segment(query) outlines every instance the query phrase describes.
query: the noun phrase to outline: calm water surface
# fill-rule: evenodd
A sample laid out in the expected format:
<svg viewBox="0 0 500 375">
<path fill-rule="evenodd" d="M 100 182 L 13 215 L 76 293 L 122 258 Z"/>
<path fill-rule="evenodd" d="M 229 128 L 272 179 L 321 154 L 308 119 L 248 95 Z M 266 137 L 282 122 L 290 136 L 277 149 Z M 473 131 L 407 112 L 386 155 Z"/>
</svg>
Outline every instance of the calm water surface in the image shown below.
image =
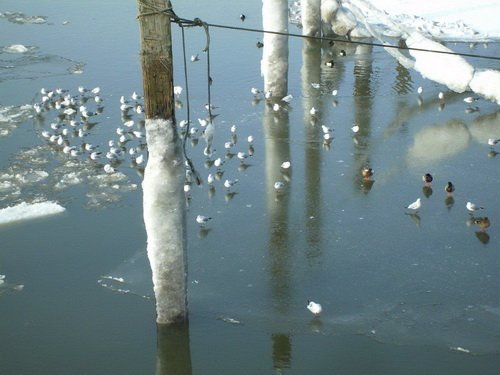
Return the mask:
<svg viewBox="0 0 500 375">
<path fill-rule="evenodd" d="M 72 159 L 47 143 L 40 134 L 55 119 L 55 109 L 39 121 L 20 106 L 41 100 L 40 88 L 66 88 L 76 96 L 78 86 L 100 87 L 105 106 L 85 138 L 105 150 L 109 139 L 117 140 L 116 128 L 121 125 L 119 96 L 142 91 L 136 2 L 3 1 L 0 10 L 48 17 L 45 24 L 17 24 L 0 17 L 0 48 L 20 43 L 31 48 L 26 54 L 0 53 L 0 108 L 21 116 L 0 121 L 0 207 L 38 199 L 57 201 L 67 209 L 60 215 L 0 227 L 0 274 L 6 277 L 0 290 L 1 374 L 254 374 L 258 373 L 419 374 L 497 374 L 500 362 L 499 156 L 486 143 L 487 138 L 500 138 L 500 113 L 497 105 L 483 100 L 473 103 L 477 111 L 462 101 L 466 94 L 455 94 L 399 66 L 381 49 L 336 44 L 333 48 L 290 38 L 289 91 L 295 99 L 279 113 L 252 96 L 250 88 L 263 86 L 260 70 L 261 51 L 255 45 L 262 35 L 211 28 L 212 102 L 216 107 L 214 154 L 208 162 L 203 153 L 204 139 L 188 144 L 188 151 L 203 178 L 216 171 L 210 160 L 222 156 L 224 175 L 214 188 L 194 186 L 187 201 L 189 328 L 157 331 L 142 212 L 141 171 L 126 160 L 117 167 L 124 177 L 118 180 L 104 174 L 101 165 L 82 157 Z M 208 22 L 260 28 L 260 2 L 172 2 L 179 17 L 200 17 Z M 200 61 L 189 65 L 191 119 L 204 118 L 207 99 L 205 37 L 201 29 L 186 29 L 188 58 L 199 52 Z M 254 136 L 254 153 L 243 165 L 235 158 L 225 158 L 224 142 L 231 140 L 230 126 L 236 124 L 238 141 L 232 150 L 248 152 L 247 135 Z M 485 207 L 478 216 L 489 216 L 492 225 L 481 232 L 464 208 L 469 199 Z M 175 83 L 184 87 L 180 30 L 174 25 Z M 306 308 L 308 298 L 324 305 L 321 318 L 313 318 Z M 472 46 L 474 52 L 499 56 L 499 44 Z M 418 215 L 406 215 L 405 207 L 419 197 L 423 200 Z M 213 217 L 206 229 L 200 229 L 194 220 L 198 213 Z M 333 128 L 334 141 L 324 144 L 320 124 Z M 179 97 L 178 120 L 186 118 L 186 91 Z M 376 171 L 371 181 L 364 181 L 359 171 L 368 165 Z M 468 59 L 476 67 L 499 68 L 493 61 Z M 229 193 L 221 186 L 226 177 L 240 181 Z M 452 200 L 442 190 L 448 180 L 457 187 Z M 435 177 L 430 188 L 425 188 L 420 177 L 428 171 Z M 285 190 L 277 195 L 273 186 L 275 181 L 285 181 Z M 284 174 L 279 165 L 290 159 L 292 170 Z M 469 52 L 471 46 L 457 44 L 450 47 Z M 421 104 L 415 91 L 418 85 L 424 88 Z M 308 113 L 313 106 L 320 111 L 315 118 Z M 445 91 L 445 101 L 437 100 L 438 91 Z M 361 128 L 356 135 L 350 129 L 355 123 Z M 248 17 L 243 25 L 239 19 L 241 12 Z M 334 58 L 334 69 L 323 64 Z M 126 147 L 141 145 L 134 139 Z"/>
</svg>

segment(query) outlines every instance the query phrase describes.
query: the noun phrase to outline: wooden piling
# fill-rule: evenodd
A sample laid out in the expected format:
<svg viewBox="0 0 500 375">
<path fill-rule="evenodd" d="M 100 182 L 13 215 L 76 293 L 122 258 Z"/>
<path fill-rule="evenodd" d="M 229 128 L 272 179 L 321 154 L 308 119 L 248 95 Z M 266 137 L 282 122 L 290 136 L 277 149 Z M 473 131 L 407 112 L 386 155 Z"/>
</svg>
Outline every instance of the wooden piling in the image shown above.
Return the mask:
<svg viewBox="0 0 500 375">
<path fill-rule="evenodd" d="M 170 15 L 171 3 L 167 0 L 138 0 L 141 49 L 145 115 L 147 119 L 175 119 L 173 85 L 173 69 L 172 48 Z"/>
</svg>

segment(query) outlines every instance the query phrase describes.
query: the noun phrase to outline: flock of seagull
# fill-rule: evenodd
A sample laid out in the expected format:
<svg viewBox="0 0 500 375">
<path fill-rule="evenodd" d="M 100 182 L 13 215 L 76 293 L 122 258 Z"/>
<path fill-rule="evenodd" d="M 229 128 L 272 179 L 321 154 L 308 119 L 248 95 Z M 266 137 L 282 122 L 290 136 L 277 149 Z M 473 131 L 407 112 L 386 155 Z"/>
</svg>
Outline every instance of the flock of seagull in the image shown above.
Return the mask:
<svg viewBox="0 0 500 375">
<path fill-rule="evenodd" d="M 147 145 L 145 141 L 143 106 L 140 95 L 134 92 L 128 97 L 121 96 L 119 102 L 122 124 L 115 129 L 116 137 L 109 140 L 105 146 L 90 143 L 88 136 L 92 128 L 99 123 L 99 115 L 103 112 L 104 100 L 99 87 L 89 89 L 79 86 L 77 95 L 72 95 L 68 90 L 60 89 L 49 90 L 44 88 L 40 89 L 41 99 L 32 105 L 36 116 L 45 120 L 49 113 L 54 115 L 50 121 L 42 121 L 43 124 L 49 123 L 48 127 L 42 130 L 40 134 L 54 149 L 63 153 L 69 158 L 85 158 L 90 160 L 106 174 L 116 173 L 123 162 L 128 159 L 132 167 L 143 170 L 147 155 Z M 219 181 L 225 191 L 226 202 L 237 193 L 232 189 L 240 180 L 236 178 L 225 178 L 225 164 L 233 159 L 238 160 L 238 172 L 243 171 L 250 166 L 247 159 L 254 155 L 253 135 L 248 135 L 245 142 L 238 142 L 237 125 L 230 126 L 230 132 L 224 142 L 224 153 L 217 157 L 213 145 L 214 129 L 213 118 L 217 115 L 204 119 L 198 118 L 199 127 L 190 124 L 185 120 L 180 121 L 178 125 L 181 137 L 189 138 L 193 147 L 199 143 L 200 138 L 204 139 L 206 144 L 203 151 L 205 158 L 205 166 L 208 170 L 206 181 L 209 191 L 209 197 L 213 196 L 216 185 Z M 471 216 L 469 221 L 479 227 L 482 232 L 491 226 L 488 216 L 476 217 L 472 215 L 484 208 L 468 201 L 465 208 Z M 191 188 L 194 182 L 193 171 L 186 167 L 184 190 L 188 202 L 190 198 Z M 279 111 L 294 99 L 292 95 L 288 95 L 272 105 L 273 111 Z M 406 207 L 407 213 L 416 216 L 422 205 L 422 200 L 419 198 Z M 324 144 L 329 144 L 333 139 L 333 129 L 325 125 L 321 125 Z M 321 314 L 322 308 L 319 303 L 308 301 L 307 308 L 316 318 Z M 371 181 L 375 171 L 366 165 L 361 171 L 362 178 L 366 181 Z M 251 93 L 256 97 L 271 98 L 272 93 L 252 88 Z M 429 172 L 422 176 L 424 188 L 430 188 L 434 178 Z M 195 219 L 202 229 L 212 218 L 199 214 Z M 450 199 L 456 189 L 450 180 L 443 189 Z M 278 193 L 285 188 L 285 181 L 275 181 L 274 188 Z M 282 172 L 286 172 L 291 166 L 290 161 L 284 161 L 281 165 Z M 182 92 L 182 87 L 176 86 L 173 91 L 178 100 Z M 493 149 L 500 140 L 491 138 L 487 142 Z M 312 118 L 318 114 L 317 110 L 313 106 L 309 111 Z M 350 128 L 354 134 L 359 132 L 359 126 L 355 124 Z M 466 98 L 464 102 L 471 103 L 471 98 Z M 419 88 L 417 93 L 421 95 L 423 89 Z M 338 94 L 334 89 L 332 96 Z"/>
<path fill-rule="evenodd" d="M 94 144 L 88 139 L 92 129 L 99 124 L 99 117 L 104 111 L 104 101 L 99 87 L 90 89 L 80 86 L 77 94 L 71 94 L 68 90 L 59 88 L 52 90 L 44 88 L 40 89 L 41 99 L 33 104 L 33 108 L 37 117 L 43 120 L 38 122 L 47 125 L 40 133 L 41 137 L 56 150 L 61 152 L 69 158 L 80 159 L 88 159 L 92 161 L 107 174 L 113 174 L 124 161 L 129 160 L 132 166 L 140 171 L 145 163 L 147 146 L 145 140 L 144 119 L 135 119 L 134 117 L 143 113 L 142 98 L 135 92 L 128 98 L 122 95 L 119 101 L 122 124 L 115 129 L 116 138 L 108 140 L 107 145 Z M 50 121 L 47 116 L 51 116 Z"/>
</svg>

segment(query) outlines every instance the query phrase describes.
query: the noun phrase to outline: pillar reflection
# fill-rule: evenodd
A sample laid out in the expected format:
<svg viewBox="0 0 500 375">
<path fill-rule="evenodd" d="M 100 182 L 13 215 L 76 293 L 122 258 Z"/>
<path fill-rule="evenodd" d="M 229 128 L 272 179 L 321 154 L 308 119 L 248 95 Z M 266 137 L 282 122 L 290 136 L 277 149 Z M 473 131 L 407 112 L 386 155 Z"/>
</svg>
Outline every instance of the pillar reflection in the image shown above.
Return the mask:
<svg viewBox="0 0 500 375">
<path fill-rule="evenodd" d="M 316 40 L 303 39 L 302 58 L 303 64 L 301 68 L 301 76 L 303 99 L 303 110 L 305 134 L 306 139 L 305 146 L 305 163 L 304 167 L 305 179 L 305 215 L 307 242 L 307 257 L 310 259 L 318 256 L 321 248 L 320 244 L 321 234 L 320 216 L 321 212 L 321 144 L 323 141 L 323 133 L 321 127 L 323 123 L 323 113 L 321 91 L 323 87 L 321 76 L 321 42 Z M 319 88 L 315 85 L 320 84 Z"/>
<path fill-rule="evenodd" d="M 186 321 L 169 325 L 158 326 L 157 333 L 157 354 L 155 375 L 192 375 L 192 369 L 190 349 L 189 325 Z"/>
</svg>

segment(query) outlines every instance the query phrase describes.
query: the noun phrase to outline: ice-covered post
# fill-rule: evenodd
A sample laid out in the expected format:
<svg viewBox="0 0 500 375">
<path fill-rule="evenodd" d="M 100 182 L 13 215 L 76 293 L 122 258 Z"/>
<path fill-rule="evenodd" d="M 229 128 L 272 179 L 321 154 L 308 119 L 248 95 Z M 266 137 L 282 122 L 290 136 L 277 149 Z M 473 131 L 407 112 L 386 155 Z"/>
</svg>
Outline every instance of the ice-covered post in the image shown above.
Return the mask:
<svg viewBox="0 0 500 375">
<path fill-rule="evenodd" d="M 288 70 L 288 36 L 269 33 L 265 33 L 263 39 L 263 56 L 261 62 L 261 73 L 264 78 L 264 88 L 266 92 L 270 93 L 275 100 L 279 100 L 287 94 L 288 86 L 287 82 Z M 263 0 L 262 15 L 263 13 L 263 29 L 267 31 L 272 31 L 282 33 L 288 33 L 288 2 L 285 0 Z"/>
<path fill-rule="evenodd" d="M 302 26 L 302 31 L 303 35 L 308 36 L 321 37 L 321 0 L 301 0 Z"/>
<path fill-rule="evenodd" d="M 152 273 L 156 303 L 156 320 L 158 324 L 168 324 L 187 320 L 187 299 L 186 286 L 187 264 L 185 257 L 185 208 L 183 192 L 184 163 L 181 144 L 175 127 L 172 68 L 172 53 L 169 15 L 167 10 L 171 7 L 170 2 L 165 0 L 138 0 L 141 37 L 141 50 L 146 119 L 145 124 L 148 149 L 148 160 L 145 170 L 143 184 L 143 213 L 147 237 L 147 251 Z"/>
</svg>

